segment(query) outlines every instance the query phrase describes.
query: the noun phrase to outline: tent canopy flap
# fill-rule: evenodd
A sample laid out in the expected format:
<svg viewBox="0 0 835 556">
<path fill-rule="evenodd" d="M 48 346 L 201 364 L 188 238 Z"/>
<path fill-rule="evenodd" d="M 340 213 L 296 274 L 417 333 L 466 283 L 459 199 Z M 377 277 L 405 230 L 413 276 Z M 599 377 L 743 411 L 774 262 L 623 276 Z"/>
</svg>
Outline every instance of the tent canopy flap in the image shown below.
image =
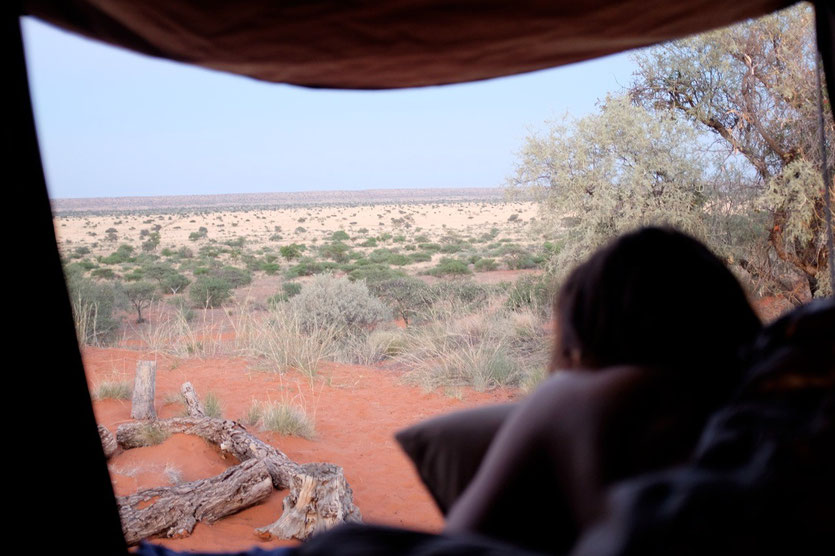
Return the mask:
<svg viewBox="0 0 835 556">
<path fill-rule="evenodd" d="M 265 80 L 315 87 L 366 89 L 413 87 L 472 81 L 526 72 L 580 61 L 681 37 L 768 13 L 794 3 L 786 0 L 549 0 L 387 0 L 383 1 L 315 0 L 177 0 L 23 0 L 24 12 L 86 36 L 147 54 Z"/>
</svg>

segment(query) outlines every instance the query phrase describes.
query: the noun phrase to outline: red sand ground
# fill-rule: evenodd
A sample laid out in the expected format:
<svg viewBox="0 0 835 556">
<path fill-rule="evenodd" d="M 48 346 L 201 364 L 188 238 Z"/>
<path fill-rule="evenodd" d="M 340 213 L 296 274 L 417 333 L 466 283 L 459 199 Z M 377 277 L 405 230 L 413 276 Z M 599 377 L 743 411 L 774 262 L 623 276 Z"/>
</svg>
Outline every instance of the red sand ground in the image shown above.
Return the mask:
<svg viewBox="0 0 835 556">
<path fill-rule="evenodd" d="M 430 416 L 457 409 L 512 399 L 519 394 L 508 389 L 484 393 L 466 391 L 460 400 L 404 384 L 397 372 L 361 366 L 325 364 L 319 376 L 313 383 L 293 371 L 282 375 L 257 371 L 243 358 L 192 359 L 182 360 L 158 356 L 156 401 L 159 417 L 171 417 L 183 412 L 180 403 L 165 403 L 166 398 L 173 398 L 182 383 L 189 380 L 202 397 L 212 391 L 220 398 L 224 418 L 243 419 L 252 400 L 293 402 L 304 406 L 315 418 L 317 439 L 307 440 L 253 430 L 261 439 L 275 446 L 299 463 L 326 461 L 342 466 L 365 521 L 433 531 L 439 531 L 443 521 L 408 460 L 391 436 L 396 430 Z M 131 450 L 115 456 L 109 463 L 116 495 L 126 495 L 148 487 L 169 485 L 172 475 L 187 481 L 213 476 L 234 462 L 222 460 L 218 450 L 200 439 L 177 434 L 158 446 Z M 263 542 L 254 537 L 253 529 L 276 521 L 281 512 L 281 503 L 286 492 L 275 492 L 263 503 L 210 525 L 198 524 L 190 538 L 153 540 L 179 550 L 235 550 L 257 545 L 268 547 L 291 543 L 278 541 Z M 91 388 L 107 379 L 132 380 L 137 359 L 154 359 L 152 354 L 130 350 L 85 348 L 84 359 Z M 104 400 L 93 403 L 98 421 L 114 431 L 119 424 L 130 420 L 130 401 Z"/>
</svg>

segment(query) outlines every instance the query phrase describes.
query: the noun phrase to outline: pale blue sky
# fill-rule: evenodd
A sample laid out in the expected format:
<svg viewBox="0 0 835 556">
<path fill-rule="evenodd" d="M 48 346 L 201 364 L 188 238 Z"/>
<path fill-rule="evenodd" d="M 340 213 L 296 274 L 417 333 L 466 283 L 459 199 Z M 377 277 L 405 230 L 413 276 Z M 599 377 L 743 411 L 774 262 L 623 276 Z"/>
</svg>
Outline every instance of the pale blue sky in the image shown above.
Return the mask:
<svg viewBox="0 0 835 556">
<path fill-rule="evenodd" d="M 113 196 L 356 189 L 501 186 L 514 167 L 516 155 L 526 135 L 566 113 L 577 116 L 593 111 L 596 100 L 629 84 L 634 66 L 626 54 L 551 70 L 468 84 L 382 92 L 324 91 L 267 83 L 146 57 L 77 37 L 28 18 L 23 27 L 36 119 L 50 193 L 53 198 Z"/>
</svg>

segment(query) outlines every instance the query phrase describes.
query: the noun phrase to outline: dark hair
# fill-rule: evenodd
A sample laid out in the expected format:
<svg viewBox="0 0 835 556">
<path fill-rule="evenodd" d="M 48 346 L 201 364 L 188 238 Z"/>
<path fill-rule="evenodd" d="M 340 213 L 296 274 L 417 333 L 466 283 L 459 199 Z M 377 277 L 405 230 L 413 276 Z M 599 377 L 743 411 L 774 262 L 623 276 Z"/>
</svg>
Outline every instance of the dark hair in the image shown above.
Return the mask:
<svg viewBox="0 0 835 556">
<path fill-rule="evenodd" d="M 683 233 L 668 228 L 645 228 L 620 237 L 598 251 L 571 272 L 555 299 L 556 335 L 550 371 L 566 367 L 599 368 L 617 365 L 636 365 L 726 374 L 741 370 L 741 349 L 752 341 L 762 326 L 739 283 L 723 262 L 698 241 Z"/>
</svg>

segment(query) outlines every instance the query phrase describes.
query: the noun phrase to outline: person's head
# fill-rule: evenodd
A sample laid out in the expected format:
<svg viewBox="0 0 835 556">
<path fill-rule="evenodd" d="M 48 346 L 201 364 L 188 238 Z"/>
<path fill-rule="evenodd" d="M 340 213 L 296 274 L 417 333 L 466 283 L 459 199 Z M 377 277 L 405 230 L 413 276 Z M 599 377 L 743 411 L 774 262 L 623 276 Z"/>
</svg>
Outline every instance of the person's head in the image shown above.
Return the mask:
<svg viewBox="0 0 835 556">
<path fill-rule="evenodd" d="M 550 371 L 562 368 L 594 369 L 618 365 L 633 365 L 724 373 L 739 368 L 740 348 L 752 340 L 762 325 L 740 284 L 726 266 L 700 242 L 681 232 L 664 228 L 645 228 L 617 238 L 572 271 L 562 286 L 555 300 L 556 336 Z"/>
</svg>

